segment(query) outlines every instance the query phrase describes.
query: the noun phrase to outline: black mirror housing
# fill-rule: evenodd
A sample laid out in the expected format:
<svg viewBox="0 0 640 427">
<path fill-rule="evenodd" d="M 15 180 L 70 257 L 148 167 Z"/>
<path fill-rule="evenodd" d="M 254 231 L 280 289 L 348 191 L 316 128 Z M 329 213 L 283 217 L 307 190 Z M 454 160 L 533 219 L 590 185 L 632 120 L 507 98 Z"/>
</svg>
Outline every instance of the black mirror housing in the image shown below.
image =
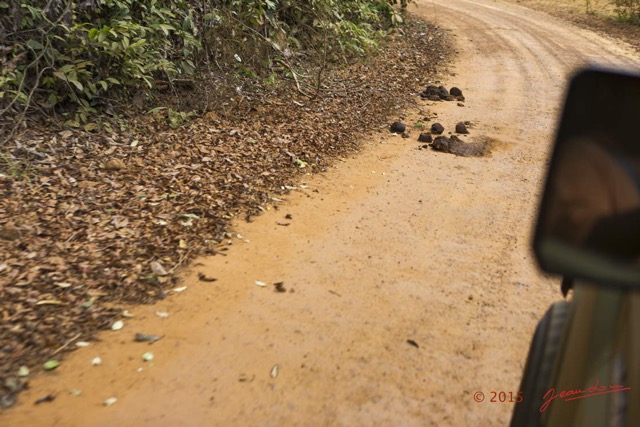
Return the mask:
<svg viewBox="0 0 640 427">
<path fill-rule="evenodd" d="M 556 133 L 555 144 L 545 184 L 533 240 L 534 252 L 541 268 L 545 271 L 604 285 L 640 287 L 640 74 L 594 68 L 588 68 L 577 73 L 572 79 L 567 91 L 563 113 Z"/>
</svg>

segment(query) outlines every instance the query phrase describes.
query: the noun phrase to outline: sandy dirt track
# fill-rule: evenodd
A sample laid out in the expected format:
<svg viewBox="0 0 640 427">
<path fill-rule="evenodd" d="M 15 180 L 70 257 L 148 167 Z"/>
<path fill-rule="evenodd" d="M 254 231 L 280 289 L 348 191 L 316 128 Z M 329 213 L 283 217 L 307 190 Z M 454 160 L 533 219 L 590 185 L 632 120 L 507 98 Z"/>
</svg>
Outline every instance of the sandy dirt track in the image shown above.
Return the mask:
<svg viewBox="0 0 640 427">
<path fill-rule="evenodd" d="M 54 426 L 373 425 L 506 426 L 513 404 L 473 401 L 474 392 L 516 392 L 533 328 L 549 304 L 560 297 L 558 281 L 540 276 L 529 251 L 529 237 L 546 160 L 566 79 L 578 67 L 591 61 L 610 66 L 638 67 L 640 59 L 622 44 L 513 4 L 486 0 L 417 1 L 416 13 L 450 30 L 460 54 L 443 83 L 462 88 L 468 100 L 464 108 L 452 103 L 421 102 L 421 109 L 408 112 L 408 124 L 433 110 L 448 130 L 464 119 L 473 122 L 472 135 L 485 135 L 496 141 L 490 157 L 467 158 L 417 149 L 415 129 L 410 140 L 371 131 L 364 152 L 323 175 L 312 178 L 278 210 L 267 213 L 251 224 L 239 224 L 229 256 L 199 259 L 185 275 L 187 290 L 152 307 L 132 307 L 136 316 L 120 331 L 101 334 L 101 342 L 73 353 L 55 373 L 32 380 L 31 389 L 21 395 L 21 403 L 0 416 L 2 426 Z M 130 342 L 135 331 L 165 336 L 152 346 Z M 31 402 L 48 393 L 58 393 L 54 402 L 34 407 Z M 198 271 L 219 280 L 211 284 L 197 281 Z M 146 350 L 154 352 L 153 366 L 140 360 Z M 284 282 L 287 293 L 274 292 L 273 282 Z M 119 398 L 115 405 L 105 408 L 101 402 L 112 396 Z M 92 368 L 91 360 L 100 355 L 103 365 Z M 153 315 L 157 311 L 168 311 L 166 320 Z M 77 398 L 67 393 L 74 388 L 83 391 Z M 264 288 L 255 285 L 256 279 L 269 285 Z"/>
</svg>

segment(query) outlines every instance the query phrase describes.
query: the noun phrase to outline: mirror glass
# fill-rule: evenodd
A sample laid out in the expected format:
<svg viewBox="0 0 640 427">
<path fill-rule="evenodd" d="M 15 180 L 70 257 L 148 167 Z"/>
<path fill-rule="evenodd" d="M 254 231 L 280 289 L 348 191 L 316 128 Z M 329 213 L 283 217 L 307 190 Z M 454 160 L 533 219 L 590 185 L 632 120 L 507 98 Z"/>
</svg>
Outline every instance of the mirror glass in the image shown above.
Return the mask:
<svg viewBox="0 0 640 427">
<path fill-rule="evenodd" d="M 568 89 L 540 209 L 534 241 L 535 253 L 542 268 L 548 272 L 562 274 L 570 278 L 583 279 L 600 284 L 640 286 L 640 75 L 589 69 L 579 73 L 572 79 Z"/>
</svg>

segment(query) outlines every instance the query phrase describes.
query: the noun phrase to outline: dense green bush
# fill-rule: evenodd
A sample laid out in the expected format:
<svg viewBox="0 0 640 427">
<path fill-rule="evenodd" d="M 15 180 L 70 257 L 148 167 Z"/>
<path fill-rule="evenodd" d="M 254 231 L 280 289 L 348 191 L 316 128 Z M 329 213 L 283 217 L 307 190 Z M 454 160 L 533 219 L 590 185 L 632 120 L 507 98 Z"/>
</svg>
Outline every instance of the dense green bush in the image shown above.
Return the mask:
<svg viewBox="0 0 640 427">
<path fill-rule="evenodd" d="M 8 2 L 0 0 L 0 44 L 4 48 L 0 76 L 0 112 L 4 115 L 23 118 L 30 109 L 37 109 L 47 113 L 59 112 L 63 114 L 74 113 L 67 123 L 73 126 L 88 122 L 88 116 L 97 112 L 96 108 L 106 105 L 114 87 L 134 87 L 142 83 L 152 87 L 155 76 L 163 74 L 170 78 L 179 74 L 194 72 L 193 55 L 200 47 L 193 22 L 193 14 L 187 2 L 170 1 L 160 2 L 156 0 L 144 1 L 129 0 L 73 1 L 22 0 Z"/>
<path fill-rule="evenodd" d="M 640 24 L 640 0 L 614 0 L 615 10 L 618 15 L 619 19 L 637 24 Z"/>
<path fill-rule="evenodd" d="M 365 52 L 374 45 L 380 32 L 402 21 L 388 0 L 265 0 L 193 0 L 0 0 L 0 126 L 23 121 L 26 115 L 38 111 L 47 115 L 62 115 L 67 125 L 93 127 L 90 117 L 113 103 L 115 99 L 129 95 L 143 87 L 154 88 L 159 82 L 168 83 L 191 78 L 205 64 L 215 63 L 222 69 L 231 66 L 250 75 L 257 75 L 297 56 L 320 51 L 331 57 Z"/>
</svg>

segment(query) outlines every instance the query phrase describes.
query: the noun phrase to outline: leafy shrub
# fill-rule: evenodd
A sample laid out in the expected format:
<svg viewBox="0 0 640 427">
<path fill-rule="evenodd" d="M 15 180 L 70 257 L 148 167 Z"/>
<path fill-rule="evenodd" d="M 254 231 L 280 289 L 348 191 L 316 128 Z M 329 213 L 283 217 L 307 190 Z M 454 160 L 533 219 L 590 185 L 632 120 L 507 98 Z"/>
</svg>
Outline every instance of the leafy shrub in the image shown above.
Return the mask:
<svg viewBox="0 0 640 427">
<path fill-rule="evenodd" d="M 620 20 L 629 22 L 637 24 L 640 24 L 640 0 L 614 0 L 615 10 Z"/>
<path fill-rule="evenodd" d="M 170 78 L 179 74 L 193 72 L 195 67 L 191 59 L 200 46 L 195 36 L 191 10 L 186 2 L 153 0 L 147 1 L 126 0 L 76 1 L 14 0 L 10 2 L 0 1 L 1 24 L 0 43 L 3 47 L 3 66 L 0 77 L 0 115 L 24 115 L 30 108 L 50 113 L 55 111 L 69 116 L 68 125 L 75 126 L 88 122 L 89 115 L 97 113 L 97 109 L 108 104 L 114 88 L 127 89 L 142 84 L 153 87 L 154 77 L 163 74 Z"/>
<path fill-rule="evenodd" d="M 265 70 L 270 72 L 293 56 L 320 49 L 339 55 L 363 53 L 375 46 L 379 33 L 402 20 L 387 0 L 265 0 L 59 0 L 0 0 L 0 127 L 19 122 L 32 112 L 61 115 L 69 126 L 83 126 L 88 130 L 95 128 L 90 118 L 119 99 L 143 88 L 154 88 L 159 81 L 170 84 L 178 79 L 191 78 L 201 64 L 215 60 L 217 64 L 240 66 L 240 72 L 254 76 Z"/>
</svg>

